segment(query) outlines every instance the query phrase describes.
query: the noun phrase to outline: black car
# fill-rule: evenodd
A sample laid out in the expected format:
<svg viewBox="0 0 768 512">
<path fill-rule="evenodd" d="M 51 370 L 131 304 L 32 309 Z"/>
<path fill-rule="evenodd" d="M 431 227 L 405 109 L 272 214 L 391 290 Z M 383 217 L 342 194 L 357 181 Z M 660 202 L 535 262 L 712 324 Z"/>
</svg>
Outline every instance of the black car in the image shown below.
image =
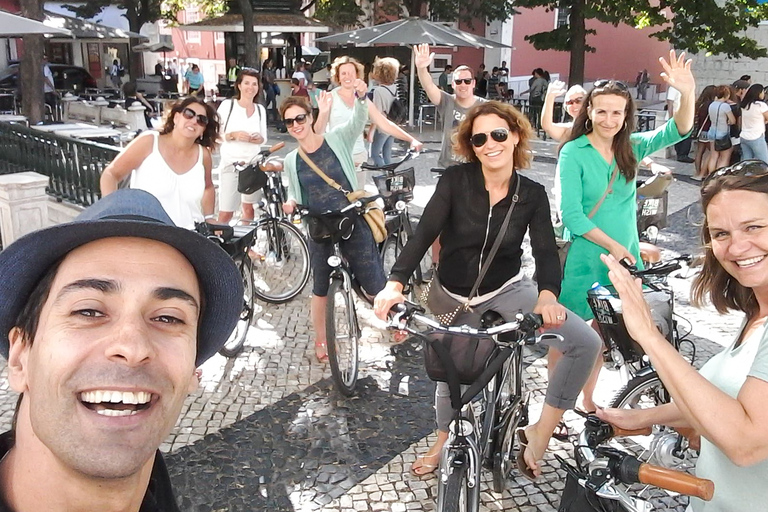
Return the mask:
<svg viewBox="0 0 768 512">
<path fill-rule="evenodd" d="M 71 65 L 50 63 L 49 66 L 53 75 L 54 81 L 54 85 L 57 90 L 66 90 L 70 91 L 81 92 L 88 88 L 97 88 L 98 86 L 96 81 L 87 70 L 81 67 Z M 0 72 L 0 89 L 17 89 L 19 84 L 19 64 L 13 64 Z"/>
</svg>

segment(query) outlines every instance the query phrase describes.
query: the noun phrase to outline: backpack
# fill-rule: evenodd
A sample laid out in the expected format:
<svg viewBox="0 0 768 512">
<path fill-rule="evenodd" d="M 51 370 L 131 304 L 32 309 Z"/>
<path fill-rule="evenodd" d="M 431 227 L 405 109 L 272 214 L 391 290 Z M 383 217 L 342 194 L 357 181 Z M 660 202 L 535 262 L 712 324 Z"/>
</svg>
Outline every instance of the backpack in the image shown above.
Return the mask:
<svg viewBox="0 0 768 512">
<path fill-rule="evenodd" d="M 389 110 L 386 114 L 389 120 L 396 124 L 403 124 L 407 121 L 408 115 L 408 110 L 404 102 L 388 88 L 384 87 L 394 98 Z"/>
</svg>

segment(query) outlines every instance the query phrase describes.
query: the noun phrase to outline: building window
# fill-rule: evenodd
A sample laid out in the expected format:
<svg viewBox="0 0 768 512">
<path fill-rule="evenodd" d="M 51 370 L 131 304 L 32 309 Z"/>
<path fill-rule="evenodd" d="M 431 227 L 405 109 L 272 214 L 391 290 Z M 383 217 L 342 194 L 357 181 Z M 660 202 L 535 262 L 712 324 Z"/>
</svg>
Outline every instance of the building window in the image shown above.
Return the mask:
<svg viewBox="0 0 768 512">
<path fill-rule="evenodd" d="M 224 44 L 225 41 L 224 32 L 215 32 L 215 44 Z"/>
<path fill-rule="evenodd" d="M 568 26 L 569 22 L 570 9 L 568 6 L 563 8 L 555 8 L 555 29 L 565 26 Z"/>
<path fill-rule="evenodd" d="M 185 11 L 186 24 L 190 24 L 199 21 L 199 13 L 197 8 L 187 8 L 186 13 Z M 185 39 L 187 43 L 195 43 L 199 44 L 201 41 L 201 33 L 198 31 L 185 31 Z"/>
</svg>

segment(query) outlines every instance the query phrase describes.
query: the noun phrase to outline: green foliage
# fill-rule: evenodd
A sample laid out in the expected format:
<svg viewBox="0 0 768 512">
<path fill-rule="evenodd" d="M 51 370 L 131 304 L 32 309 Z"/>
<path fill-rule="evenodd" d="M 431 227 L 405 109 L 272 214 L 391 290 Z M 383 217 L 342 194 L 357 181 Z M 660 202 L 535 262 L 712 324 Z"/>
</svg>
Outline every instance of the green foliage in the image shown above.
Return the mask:
<svg viewBox="0 0 768 512">
<path fill-rule="evenodd" d="M 352 27 L 356 28 L 361 26 L 359 19 L 365 14 L 354 0 L 318 0 L 315 4 L 316 8 L 314 17 L 332 26 L 341 27 Z"/>
<path fill-rule="evenodd" d="M 651 35 L 659 40 L 668 41 L 676 48 L 685 49 L 692 53 L 705 52 L 715 54 L 724 54 L 730 57 L 747 57 L 754 58 L 768 55 L 768 51 L 747 35 L 747 29 L 758 26 L 760 21 L 768 19 L 768 4 L 759 4 L 757 0 L 562 0 L 514 0 L 514 7 L 519 8 L 545 7 L 548 11 L 557 8 L 582 8 L 582 15 L 586 20 L 593 19 L 615 25 L 622 23 L 638 28 L 649 28 L 656 29 Z M 569 26 L 554 30 L 530 35 L 525 38 L 539 50 L 550 50 L 569 51 L 573 48 L 573 27 Z M 592 35 L 596 31 L 586 31 Z"/>
<path fill-rule="evenodd" d="M 225 0 L 96 0 L 90 0 L 84 4 L 76 5 L 65 4 L 62 6 L 71 11 L 78 17 L 89 19 L 100 14 L 108 6 L 113 5 L 125 10 L 125 17 L 129 20 L 130 30 L 138 32 L 144 23 L 150 23 L 160 20 L 166 20 L 172 25 L 177 24 L 177 14 L 187 6 L 196 5 L 207 17 L 225 12 Z"/>
</svg>

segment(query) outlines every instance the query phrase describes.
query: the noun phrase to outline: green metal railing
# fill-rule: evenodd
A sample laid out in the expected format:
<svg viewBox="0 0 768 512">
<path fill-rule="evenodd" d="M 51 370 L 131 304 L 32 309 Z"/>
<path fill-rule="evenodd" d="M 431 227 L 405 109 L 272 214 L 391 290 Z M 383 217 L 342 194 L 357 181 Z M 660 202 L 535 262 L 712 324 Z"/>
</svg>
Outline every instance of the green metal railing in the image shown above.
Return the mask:
<svg viewBox="0 0 768 512">
<path fill-rule="evenodd" d="M 88 207 L 100 198 L 99 180 L 102 171 L 117 155 L 119 148 L 93 142 L 85 141 L 41 131 L 21 125 L 0 122 L 0 174 L 34 171 L 49 177 L 50 181 L 46 192 L 58 200 Z"/>
</svg>

